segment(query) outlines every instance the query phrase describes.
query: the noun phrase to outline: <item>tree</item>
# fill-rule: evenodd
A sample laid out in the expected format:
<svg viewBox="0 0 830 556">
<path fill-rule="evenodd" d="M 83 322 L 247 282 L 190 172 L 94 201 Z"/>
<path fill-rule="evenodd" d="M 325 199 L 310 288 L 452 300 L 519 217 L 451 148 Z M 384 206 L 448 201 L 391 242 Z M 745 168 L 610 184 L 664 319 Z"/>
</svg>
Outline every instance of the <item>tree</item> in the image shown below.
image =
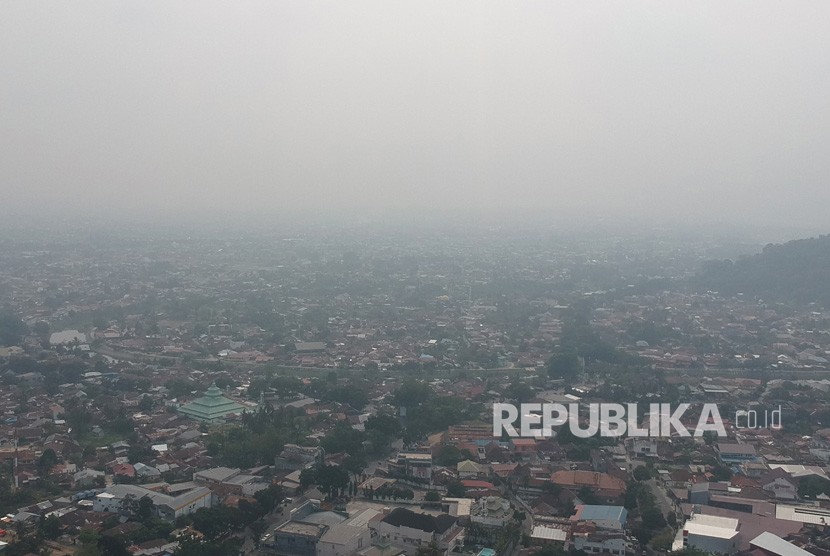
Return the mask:
<svg viewBox="0 0 830 556">
<path fill-rule="evenodd" d="M 732 473 L 728 467 L 721 465 L 717 465 L 713 467 L 712 472 L 713 478 L 717 481 L 727 481 L 731 479 Z"/>
<path fill-rule="evenodd" d="M 212 540 L 229 531 L 237 528 L 243 525 L 239 510 L 225 506 L 219 506 L 211 508 L 202 508 L 196 511 L 193 515 L 193 526 L 199 531 L 204 534 L 207 539 Z"/>
<path fill-rule="evenodd" d="M 368 402 L 368 394 L 366 388 L 362 388 L 356 385 L 350 384 L 344 387 L 336 387 L 328 392 L 327 397 L 337 402 L 350 405 L 353 409 L 362 410 Z"/>
<path fill-rule="evenodd" d="M 709 446 L 713 445 L 717 438 L 717 433 L 714 431 L 704 431 L 703 434 L 703 438 L 706 444 Z"/>
<path fill-rule="evenodd" d="M 343 467 L 335 465 L 328 465 L 324 464 L 317 467 L 317 484 L 321 491 L 325 493 L 330 497 L 336 497 L 348 487 L 349 483 L 349 473 Z"/>
<path fill-rule="evenodd" d="M 668 529 L 654 536 L 650 541 L 652 548 L 665 552 L 670 550 L 673 544 L 674 538 L 674 531 Z"/>
<path fill-rule="evenodd" d="M 56 539 L 60 535 L 62 528 L 60 521 L 58 517 L 54 515 L 51 515 L 45 519 L 42 524 L 41 531 L 45 538 L 52 539 Z"/>
<path fill-rule="evenodd" d="M 100 537 L 96 531 L 92 529 L 85 528 L 80 531 L 78 538 L 82 544 L 92 544 L 96 545 Z"/>
<path fill-rule="evenodd" d="M 538 550 L 533 552 L 533 556 L 567 556 L 568 553 L 561 547 L 555 544 L 549 544 L 542 547 Z"/>
<path fill-rule="evenodd" d="M 58 458 L 54 450 L 48 447 L 42 454 L 38 460 L 38 472 L 41 477 L 47 476 L 52 467 L 58 463 Z"/>
<path fill-rule="evenodd" d="M 407 380 L 394 392 L 394 400 L 397 406 L 410 408 L 422 404 L 434 394 L 428 384 L 413 380 Z"/>
<path fill-rule="evenodd" d="M 830 481 L 817 475 L 809 475 L 804 477 L 799 481 L 798 488 L 798 493 L 801 498 L 809 499 L 813 499 L 822 494 L 830 494 Z"/>
<path fill-rule="evenodd" d="M 32 327 L 32 331 L 39 336 L 44 337 L 49 335 L 50 329 L 49 324 L 45 321 L 37 321 Z"/>
<path fill-rule="evenodd" d="M 228 377 L 218 377 L 215 381 L 215 385 L 222 390 L 225 390 L 232 387 L 236 387 L 238 384 L 236 381 Z"/>
<path fill-rule="evenodd" d="M 416 556 L 442 556 L 443 552 L 439 548 L 435 541 L 431 541 L 429 544 L 425 545 L 419 546 L 416 552 Z"/>
<path fill-rule="evenodd" d="M 267 529 L 267 525 L 266 522 L 260 519 L 250 524 L 250 527 L 255 545 L 258 549 L 261 543 L 261 538 L 263 534 Z"/>
<path fill-rule="evenodd" d="M 165 386 L 168 390 L 171 397 L 178 398 L 188 395 L 195 387 L 194 383 L 183 379 L 171 379 L 165 383 Z"/>
<path fill-rule="evenodd" d="M 71 428 L 73 433 L 78 437 L 82 437 L 89 432 L 92 422 L 92 416 L 85 408 L 78 406 L 68 411 L 66 418 L 67 422 Z"/>
<path fill-rule="evenodd" d="M 340 422 L 321 440 L 321 445 L 325 451 L 329 454 L 345 452 L 351 455 L 363 454 L 363 442 L 365 439 L 365 433 L 357 430 L 345 423 Z"/>
<path fill-rule="evenodd" d="M 646 492 L 646 486 L 640 482 L 628 482 L 623 504 L 626 509 L 631 510 L 637 507 L 638 501 L 641 494 Z"/>
<path fill-rule="evenodd" d="M 388 414 L 377 414 L 369 417 L 365 423 L 365 430 L 368 432 L 374 430 L 379 432 L 386 436 L 394 439 L 399 437 L 402 431 L 402 428 L 397 418 Z"/>
<path fill-rule="evenodd" d="M 578 498 L 585 504 L 598 504 L 599 500 L 594 491 L 587 485 L 580 488 L 577 494 Z"/>
<path fill-rule="evenodd" d="M 146 523 L 155 515 L 155 510 L 153 500 L 148 496 L 144 496 L 138 500 L 135 507 L 134 516 L 139 522 Z"/>
<path fill-rule="evenodd" d="M 179 546 L 174 553 L 174 556 L 236 556 L 240 553 L 241 543 L 240 539 L 230 539 L 222 542 L 212 541 L 201 541 L 190 539 L 181 540 Z"/>
<path fill-rule="evenodd" d="M 103 536 L 98 542 L 98 546 L 101 556 L 131 556 L 131 552 L 127 548 L 124 540 L 110 536 Z"/>
<path fill-rule="evenodd" d="M 580 370 L 580 365 L 578 356 L 576 352 L 571 350 L 565 350 L 555 354 L 548 360 L 547 367 L 549 376 L 555 378 L 572 379 L 576 377 Z"/>
<path fill-rule="evenodd" d="M 11 309 L 5 308 L 0 311 L 0 346 L 11 346 L 20 344 L 22 337 L 28 333 L 28 329 L 23 322 Z"/>
<path fill-rule="evenodd" d="M 634 469 L 633 476 L 635 480 L 640 481 L 645 481 L 651 478 L 651 474 L 646 466 L 639 466 Z"/>
<path fill-rule="evenodd" d="M 440 493 L 437 491 L 432 490 L 427 492 L 424 499 L 427 501 L 433 502 L 440 501 L 441 499 Z"/>
<path fill-rule="evenodd" d="M 644 526 L 652 530 L 666 528 L 666 522 L 663 515 L 657 507 L 649 506 L 642 510 L 641 513 L 642 521 Z"/>
<path fill-rule="evenodd" d="M 452 481 L 447 486 L 447 497 L 460 498 L 466 496 L 466 489 L 461 482 L 457 481 Z"/>
<path fill-rule="evenodd" d="M 463 458 L 460 450 L 456 446 L 448 444 L 441 447 L 435 457 L 435 463 L 438 465 L 452 467 L 459 463 Z"/>
<path fill-rule="evenodd" d="M 299 477 L 300 481 L 300 485 L 303 489 L 307 488 L 312 485 L 316 484 L 317 480 L 317 470 L 315 466 L 311 468 L 307 468 L 302 470 Z"/>
<path fill-rule="evenodd" d="M 516 380 L 514 380 L 510 385 L 505 392 L 506 398 L 513 400 L 517 403 L 525 403 L 529 401 L 533 398 L 533 390 L 527 383 Z"/>
<path fill-rule="evenodd" d="M 255 492 L 254 497 L 258 502 L 261 511 L 263 515 L 270 513 L 276 508 L 284 498 L 282 489 L 279 486 L 271 484 L 268 488 Z"/>
<path fill-rule="evenodd" d="M 138 405 L 138 409 L 143 412 L 147 412 L 151 411 L 154 405 L 154 401 L 152 397 L 147 395 L 141 397 Z"/>
</svg>

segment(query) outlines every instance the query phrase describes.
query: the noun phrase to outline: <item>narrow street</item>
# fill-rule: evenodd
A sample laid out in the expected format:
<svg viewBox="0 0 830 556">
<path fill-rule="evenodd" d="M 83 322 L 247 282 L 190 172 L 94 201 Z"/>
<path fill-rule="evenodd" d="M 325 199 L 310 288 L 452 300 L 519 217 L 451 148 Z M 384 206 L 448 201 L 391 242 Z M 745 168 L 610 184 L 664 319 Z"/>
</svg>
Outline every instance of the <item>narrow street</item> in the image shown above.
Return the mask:
<svg viewBox="0 0 830 556">
<path fill-rule="evenodd" d="M 658 483 L 656 479 L 650 479 L 646 481 L 653 494 L 656 502 L 663 516 L 667 518 L 669 514 L 674 513 L 673 505 L 671 501 L 668 497 L 665 491 Z"/>
</svg>

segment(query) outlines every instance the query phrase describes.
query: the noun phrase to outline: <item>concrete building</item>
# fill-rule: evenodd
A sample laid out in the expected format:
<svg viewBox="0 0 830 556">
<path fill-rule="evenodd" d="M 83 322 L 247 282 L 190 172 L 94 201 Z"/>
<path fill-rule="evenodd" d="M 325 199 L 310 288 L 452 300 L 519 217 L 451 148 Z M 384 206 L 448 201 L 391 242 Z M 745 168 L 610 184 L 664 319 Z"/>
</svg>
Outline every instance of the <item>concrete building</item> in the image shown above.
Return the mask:
<svg viewBox="0 0 830 556">
<path fill-rule="evenodd" d="M 497 496 L 487 496 L 481 498 L 471 505 L 470 518 L 471 522 L 491 527 L 504 527 L 508 523 L 512 516 L 513 511 L 508 500 Z"/>
<path fill-rule="evenodd" d="M 294 444 L 285 444 L 282 451 L 275 459 L 275 465 L 277 469 L 300 469 L 312 464 L 322 462 L 324 453 L 321 447 L 307 447 Z"/>
<path fill-rule="evenodd" d="M 262 541 L 263 546 L 279 554 L 291 556 L 317 556 L 319 544 L 326 534 L 347 521 L 347 516 L 341 513 L 321 510 L 319 500 L 310 500 L 292 510 L 288 520 L 278 525 L 270 532 L 263 536 Z M 324 549 L 329 556 L 338 550 L 344 550 L 353 544 L 362 544 L 366 537 L 354 536 L 355 531 L 345 529 L 333 533 Z M 363 517 L 368 521 L 372 517 L 367 515 Z"/>
<path fill-rule="evenodd" d="M 317 545 L 317 556 L 348 556 L 371 546 L 371 532 L 369 528 L 369 521 L 380 514 L 374 509 L 365 509 L 339 524 L 332 527 L 323 534 Z"/>
<path fill-rule="evenodd" d="M 399 507 L 394 509 L 380 520 L 373 521 L 370 526 L 379 540 L 404 549 L 409 556 L 413 555 L 417 552 L 418 548 L 435 542 L 443 554 L 448 554 L 454 547 L 462 542 L 462 530 L 455 517 L 445 514 L 436 516 L 414 512 L 405 508 Z"/>
<path fill-rule="evenodd" d="M 427 452 L 400 452 L 394 462 L 390 464 L 390 470 L 394 469 L 404 476 L 429 481 L 431 481 L 432 473 L 432 454 Z"/>
<path fill-rule="evenodd" d="M 609 530 L 601 529 L 592 523 L 584 522 L 573 527 L 571 534 L 571 545 L 576 550 L 580 550 L 586 553 L 598 553 L 611 554 L 617 556 L 624 556 L 633 551 L 633 546 L 631 542 L 622 531 Z"/>
<path fill-rule="evenodd" d="M 327 529 L 326 525 L 293 521 L 287 521 L 279 526 L 274 530 L 273 535 L 270 539 L 266 536 L 262 544 L 280 554 L 291 556 L 316 556 L 318 543 Z"/>
<path fill-rule="evenodd" d="M 92 469 L 83 469 L 77 472 L 73 476 L 73 481 L 75 488 L 89 488 L 98 485 L 100 481 L 101 487 L 105 478 L 105 473 Z"/>
<path fill-rule="evenodd" d="M 731 554 L 737 551 L 738 543 L 738 529 L 739 523 L 738 519 L 699 514 L 693 514 L 683 526 L 683 546 L 696 548 L 708 552 L 719 554 Z"/>
<path fill-rule="evenodd" d="M 217 467 L 195 472 L 193 475 L 193 481 L 209 485 L 217 485 L 229 480 L 241 474 L 241 470 L 237 468 Z"/>
<path fill-rule="evenodd" d="M 764 555 L 771 556 L 811 556 L 810 552 L 798 547 L 776 535 L 769 532 L 764 532 L 759 535 L 750 541 L 750 547 L 754 550 L 760 550 Z"/>
<path fill-rule="evenodd" d="M 532 545 L 544 545 L 553 544 L 558 545 L 564 548 L 569 536 L 567 529 L 546 524 L 535 524 L 530 535 Z"/>
<path fill-rule="evenodd" d="M 628 512 L 623 506 L 591 505 L 580 505 L 576 507 L 576 513 L 570 518 L 574 522 L 588 521 L 596 524 L 600 529 L 617 530 L 624 530 L 626 524 Z"/>
<path fill-rule="evenodd" d="M 758 457 L 754 446 L 750 444 L 722 443 L 717 443 L 717 453 L 722 462 L 729 464 L 740 464 L 752 461 L 756 461 Z"/>
<path fill-rule="evenodd" d="M 174 496 L 154 491 L 137 485 L 119 484 L 110 487 L 96 496 L 93 500 L 93 511 L 100 512 L 127 513 L 128 509 L 127 502 L 136 501 L 148 496 L 153 502 L 153 506 L 157 516 L 168 521 L 172 521 L 179 517 L 191 514 L 202 508 L 209 508 L 213 506 L 214 500 L 213 494 L 207 487 L 197 487 Z"/>
</svg>

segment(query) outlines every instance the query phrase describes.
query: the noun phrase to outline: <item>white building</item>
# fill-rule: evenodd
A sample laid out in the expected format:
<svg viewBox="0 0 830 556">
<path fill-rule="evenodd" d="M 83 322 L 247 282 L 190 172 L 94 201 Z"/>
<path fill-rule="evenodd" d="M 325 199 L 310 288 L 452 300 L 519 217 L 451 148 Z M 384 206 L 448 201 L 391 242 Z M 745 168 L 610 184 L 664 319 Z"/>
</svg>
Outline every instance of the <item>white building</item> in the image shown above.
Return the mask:
<svg viewBox="0 0 830 556">
<path fill-rule="evenodd" d="M 111 486 L 96 496 L 93 502 L 93 511 L 102 512 L 123 513 L 128 511 L 125 502 L 139 500 L 148 496 L 153 502 L 154 509 L 160 518 L 172 521 L 181 516 L 188 515 L 202 508 L 210 508 L 213 504 L 213 494 L 207 487 L 197 487 L 177 495 L 172 496 L 154 491 L 135 485 L 120 484 Z"/>
<path fill-rule="evenodd" d="M 790 543 L 782 538 L 769 532 L 764 532 L 759 535 L 750 541 L 751 548 L 756 549 L 760 549 L 766 553 L 781 556 L 810 556 L 811 553 Z"/>
<path fill-rule="evenodd" d="M 568 539 L 568 532 L 566 529 L 543 524 L 534 525 L 530 535 L 532 543 L 537 545 L 552 544 L 559 544 L 563 546 Z"/>
<path fill-rule="evenodd" d="M 737 551 L 738 539 L 739 519 L 699 514 L 693 514 L 683 526 L 683 546 L 696 548 L 708 552 L 719 554 L 731 554 Z"/>
<path fill-rule="evenodd" d="M 611 554 L 617 556 L 623 556 L 633 551 L 632 543 L 627 539 L 623 531 L 616 531 L 600 529 L 593 526 L 581 526 L 575 527 L 572 533 L 571 542 L 574 549 L 583 551 L 587 553 L 600 553 Z"/>
<path fill-rule="evenodd" d="M 783 477 L 778 477 L 762 486 L 763 490 L 773 494 L 777 500 L 795 500 L 797 497 L 797 488 L 795 484 Z"/>
<path fill-rule="evenodd" d="M 456 518 L 447 514 L 443 514 L 436 516 L 415 512 L 405 508 L 397 507 L 381 519 L 370 524 L 376 537 L 380 541 L 404 549 L 408 555 L 412 556 L 417 552 L 418 548 L 435 542 L 443 554 L 448 554 L 454 547 L 462 542 L 461 528 L 458 524 Z"/>
<path fill-rule="evenodd" d="M 622 506 L 594 505 L 583 505 L 577 505 L 575 514 L 571 517 L 571 521 L 576 522 L 590 522 L 603 529 L 618 530 L 623 530 L 626 526 L 628 511 Z"/>
<path fill-rule="evenodd" d="M 370 520 L 379 514 L 374 509 L 365 509 L 342 523 L 334 526 L 324 533 L 317 544 L 317 556 L 348 556 L 371 546 L 372 541 L 369 526 Z"/>
<path fill-rule="evenodd" d="M 513 511 L 508 500 L 495 496 L 488 496 L 480 499 L 471 506 L 470 519 L 472 522 L 491 527 L 502 527 L 506 526 L 512 516 Z"/>
</svg>

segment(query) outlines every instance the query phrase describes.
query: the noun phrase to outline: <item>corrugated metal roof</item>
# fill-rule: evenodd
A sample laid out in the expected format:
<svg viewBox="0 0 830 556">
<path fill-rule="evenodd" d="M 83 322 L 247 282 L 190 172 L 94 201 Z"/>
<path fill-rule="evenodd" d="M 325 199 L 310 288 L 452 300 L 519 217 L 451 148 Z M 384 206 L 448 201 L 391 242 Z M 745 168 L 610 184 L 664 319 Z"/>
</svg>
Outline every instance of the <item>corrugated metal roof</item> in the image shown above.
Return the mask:
<svg viewBox="0 0 830 556">
<path fill-rule="evenodd" d="M 759 535 L 750 541 L 750 545 L 773 553 L 780 556 L 810 556 L 811 553 L 798 547 L 776 535 L 769 532 L 764 532 Z"/>
</svg>

